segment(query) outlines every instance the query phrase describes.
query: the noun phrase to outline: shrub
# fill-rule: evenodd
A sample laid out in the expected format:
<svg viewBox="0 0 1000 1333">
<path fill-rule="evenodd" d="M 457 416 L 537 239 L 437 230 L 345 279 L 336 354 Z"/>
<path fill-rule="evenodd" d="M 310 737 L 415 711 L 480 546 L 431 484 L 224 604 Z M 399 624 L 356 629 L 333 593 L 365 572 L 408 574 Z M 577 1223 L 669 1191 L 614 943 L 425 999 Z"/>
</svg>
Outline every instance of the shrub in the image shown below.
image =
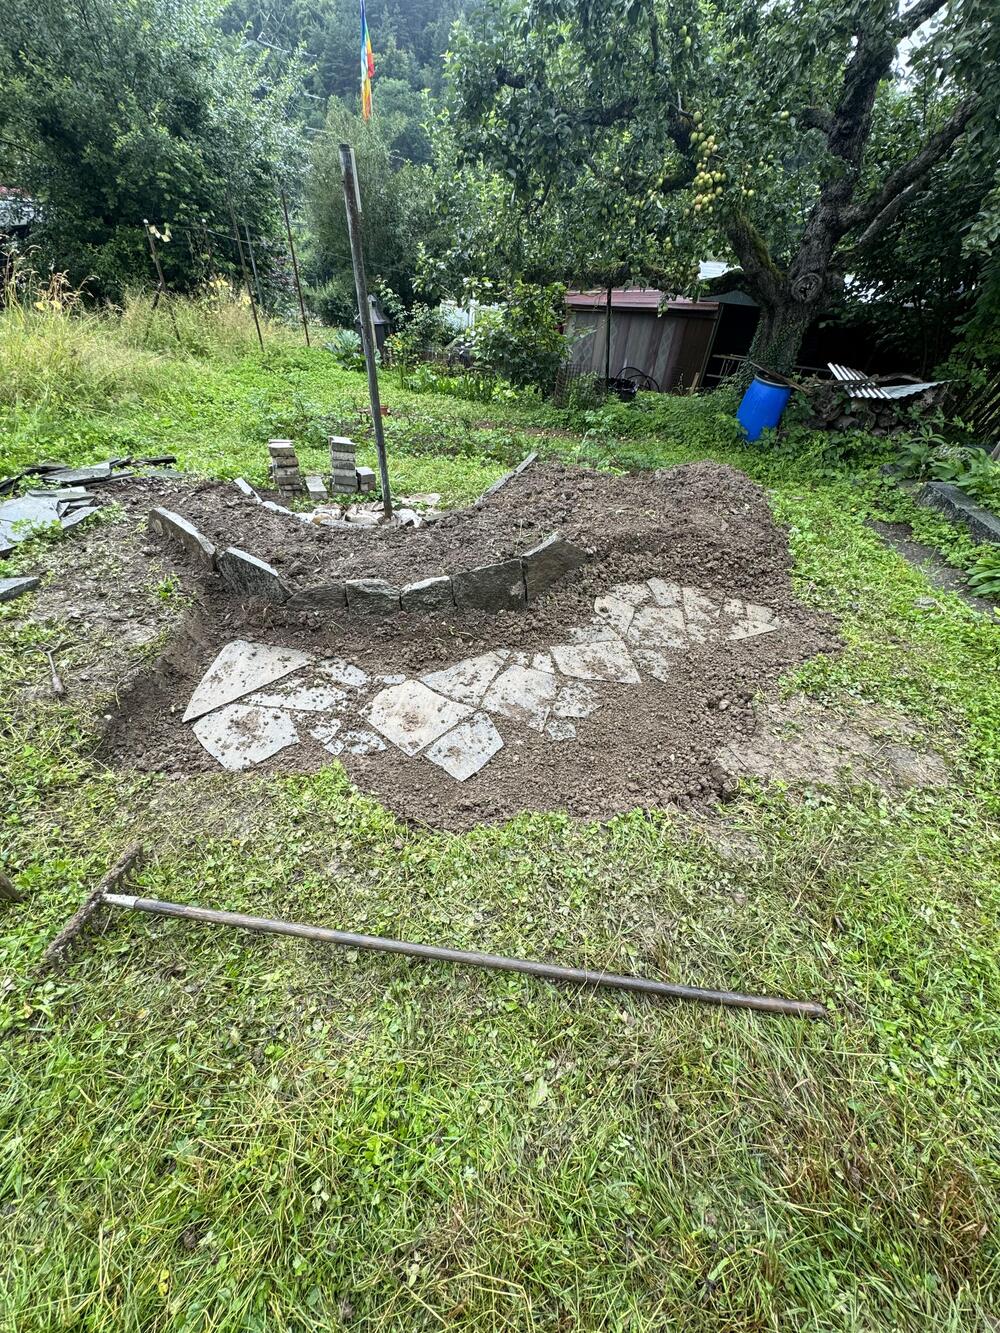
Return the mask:
<svg viewBox="0 0 1000 1333">
<path fill-rule="evenodd" d="M 422 303 L 416 303 L 409 312 L 404 312 L 400 317 L 400 327 L 387 339 L 386 348 L 392 363 L 403 368 L 411 367 L 422 361 L 440 356 L 456 334 L 450 322 L 439 308 L 432 308 Z"/>
<path fill-rule="evenodd" d="M 361 337 L 355 330 L 347 328 L 339 328 L 333 330 L 323 345 L 325 350 L 329 352 L 340 367 L 349 370 L 365 370 L 365 362 Z"/>
<path fill-rule="evenodd" d="M 536 286 L 518 281 L 510 288 L 502 305 L 497 310 L 484 310 L 476 327 L 473 342 L 476 363 L 480 368 L 491 371 L 519 387 L 533 386 L 548 394 L 553 389 L 558 368 L 565 358 L 570 342 L 557 328 L 563 313 L 564 287 L 559 284 Z"/>
</svg>

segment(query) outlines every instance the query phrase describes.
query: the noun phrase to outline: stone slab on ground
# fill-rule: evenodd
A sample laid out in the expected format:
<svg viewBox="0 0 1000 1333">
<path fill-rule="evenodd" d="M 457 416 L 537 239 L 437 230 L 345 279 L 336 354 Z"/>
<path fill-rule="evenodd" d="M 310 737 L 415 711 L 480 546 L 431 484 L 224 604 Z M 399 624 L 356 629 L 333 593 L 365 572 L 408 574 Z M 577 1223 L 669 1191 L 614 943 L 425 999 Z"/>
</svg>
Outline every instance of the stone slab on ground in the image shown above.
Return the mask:
<svg viewBox="0 0 1000 1333">
<path fill-rule="evenodd" d="M 35 576 L 23 576 L 21 577 L 10 577 L 0 578 L 0 602 L 12 601 L 39 586 L 41 577 Z"/>
<path fill-rule="evenodd" d="M 94 506 L 84 506 L 79 508 L 74 509 L 66 514 L 61 520 L 61 525 L 64 530 L 71 529 L 89 517 L 98 512 L 98 508 Z"/>
<path fill-rule="evenodd" d="M 321 501 L 326 499 L 328 495 L 327 488 L 321 476 L 314 474 L 305 474 L 304 479 L 306 491 L 310 498 Z"/>
<path fill-rule="evenodd" d="M 55 482 L 61 485 L 75 485 L 81 483 L 90 483 L 103 481 L 111 478 L 111 466 L 110 462 L 85 467 L 60 469 L 47 472 L 46 477 L 48 481 Z"/>
<path fill-rule="evenodd" d="M 216 566 L 219 573 L 230 588 L 239 596 L 257 598 L 276 603 L 282 603 L 288 600 L 289 591 L 274 567 L 246 552 L 231 546 L 216 558 Z"/>
<path fill-rule="evenodd" d="M 368 721 L 372 727 L 408 756 L 412 757 L 470 715 L 472 710 L 468 707 L 440 695 L 419 681 L 408 680 L 379 692 L 372 701 L 368 711 Z"/>
<path fill-rule="evenodd" d="M 586 552 L 557 533 L 553 533 L 542 542 L 521 555 L 527 598 L 529 602 L 541 594 L 550 586 L 566 575 L 581 567 L 589 559 Z"/>
<path fill-rule="evenodd" d="M 619 640 L 576 645 L 561 645 L 552 647 L 552 655 L 560 671 L 568 676 L 585 680 L 616 681 L 627 684 L 635 684 L 641 681 L 624 644 Z"/>
<path fill-rule="evenodd" d="M 194 562 L 204 568 L 213 569 L 215 562 L 215 546 L 197 530 L 194 525 L 177 513 L 158 507 L 149 512 L 148 524 L 153 532 L 170 540 L 181 546 Z"/>
<path fill-rule="evenodd" d="M 559 681 L 550 673 L 515 664 L 501 673 L 487 691 L 482 700 L 482 707 L 538 730 L 543 727 L 559 689 Z"/>
<path fill-rule="evenodd" d="M 938 509 L 954 520 L 961 521 L 978 541 L 1000 544 L 1000 517 L 978 505 L 958 487 L 942 482 L 931 482 L 924 486 L 919 495 L 920 502 Z"/>
<path fill-rule="evenodd" d="M 401 589 L 401 607 L 403 611 L 430 611 L 455 609 L 455 603 L 452 579 L 448 576 L 435 576 L 406 585 Z"/>
<path fill-rule="evenodd" d="M 400 610 L 400 590 L 381 579 L 360 579 L 346 581 L 347 604 L 350 610 L 355 613 L 374 615 L 392 615 Z"/>
<path fill-rule="evenodd" d="M 314 660 L 311 653 L 238 639 L 230 642 L 221 650 L 196 688 L 183 715 L 183 721 L 187 722 L 263 688 L 308 665 Z"/>
<path fill-rule="evenodd" d="M 456 606 L 460 609 L 476 609 L 492 612 L 523 609 L 526 600 L 523 569 L 519 558 L 505 561 L 457 573 L 452 577 Z"/>
<path fill-rule="evenodd" d="M 460 662 L 449 668 L 421 676 L 422 681 L 431 688 L 461 703 L 479 704 L 488 688 L 511 654 L 506 650 L 496 650 Z"/>
<path fill-rule="evenodd" d="M 346 691 L 331 683 L 310 683 L 287 679 L 275 685 L 256 692 L 247 697 L 247 702 L 267 707 L 286 708 L 293 711 L 312 712 L 330 712 L 338 710 L 348 697 Z"/>
<path fill-rule="evenodd" d="M 321 612 L 346 610 L 347 605 L 346 590 L 344 582 L 332 582 L 300 590 L 290 597 L 287 605 L 289 610 L 304 610 Z"/>
<path fill-rule="evenodd" d="M 227 770 L 238 771 L 259 763 L 300 740 L 294 724 L 287 712 L 246 704 L 230 704 L 220 710 L 199 718 L 193 726 L 194 733 L 204 748 Z"/>
<path fill-rule="evenodd" d="M 480 503 L 497 492 L 511 480 L 524 472 L 538 457 L 537 451 L 532 451 L 510 471 L 505 474 L 485 490 L 477 503 Z"/>
<path fill-rule="evenodd" d="M 425 752 L 425 757 L 442 769 L 458 782 L 463 782 L 476 773 L 503 747 L 503 741 L 492 721 L 485 713 L 479 712 L 438 739 Z"/>
<path fill-rule="evenodd" d="M 376 475 L 374 469 L 367 467 L 357 467 L 355 474 L 355 479 L 356 489 L 364 493 L 374 492 L 376 488 Z"/>
<path fill-rule="evenodd" d="M 60 504 L 51 496 L 23 496 L 0 503 L 0 549 L 9 550 L 16 544 L 32 535 L 34 531 L 60 521 Z"/>
<path fill-rule="evenodd" d="M 241 494 L 256 501 L 260 499 L 253 487 L 242 477 L 239 477 L 234 480 L 234 484 Z"/>
</svg>

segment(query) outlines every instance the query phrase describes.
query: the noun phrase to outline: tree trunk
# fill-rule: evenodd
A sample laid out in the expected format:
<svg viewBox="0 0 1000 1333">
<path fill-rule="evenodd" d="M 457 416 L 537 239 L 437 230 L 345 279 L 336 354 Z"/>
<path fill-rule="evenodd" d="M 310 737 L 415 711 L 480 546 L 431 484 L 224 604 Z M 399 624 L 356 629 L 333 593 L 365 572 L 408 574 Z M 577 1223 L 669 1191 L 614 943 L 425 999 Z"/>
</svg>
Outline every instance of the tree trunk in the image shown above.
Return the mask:
<svg viewBox="0 0 1000 1333">
<path fill-rule="evenodd" d="M 749 352 L 749 359 L 765 369 L 788 374 L 793 371 L 806 332 L 815 312 L 815 307 L 789 298 L 771 307 L 762 306 L 760 317 Z"/>
</svg>

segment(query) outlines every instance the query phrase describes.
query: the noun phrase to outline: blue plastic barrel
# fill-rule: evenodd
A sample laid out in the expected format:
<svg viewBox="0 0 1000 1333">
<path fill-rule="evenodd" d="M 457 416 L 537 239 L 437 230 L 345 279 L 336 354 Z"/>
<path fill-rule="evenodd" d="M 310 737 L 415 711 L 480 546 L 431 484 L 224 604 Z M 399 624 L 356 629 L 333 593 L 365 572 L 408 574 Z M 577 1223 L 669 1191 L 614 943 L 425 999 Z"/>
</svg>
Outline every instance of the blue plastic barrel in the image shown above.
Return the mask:
<svg viewBox="0 0 1000 1333">
<path fill-rule="evenodd" d="M 776 427 L 780 421 L 791 394 L 790 386 L 773 382 L 756 375 L 745 393 L 738 409 L 737 418 L 748 440 L 756 441 L 764 430 Z"/>
</svg>

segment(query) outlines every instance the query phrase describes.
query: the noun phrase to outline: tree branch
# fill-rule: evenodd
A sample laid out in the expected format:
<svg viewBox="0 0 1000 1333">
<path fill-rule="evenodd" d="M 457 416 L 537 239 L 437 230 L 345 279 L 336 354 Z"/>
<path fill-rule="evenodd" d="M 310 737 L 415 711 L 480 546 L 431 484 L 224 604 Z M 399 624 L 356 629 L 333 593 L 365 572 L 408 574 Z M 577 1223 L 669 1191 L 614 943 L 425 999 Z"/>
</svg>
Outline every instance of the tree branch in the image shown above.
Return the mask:
<svg viewBox="0 0 1000 1333">
<path fill-rule="evenodd" d="M 877 226 L 877 231 L 881 231 L 885 223 L 878 221 L 897 197 L 919 183 L 945 155 L 962 132 L 975 111 L 978 100 L 974 95 L 958 106 L 949 119 L 925 144 L 913 158 L 890 175 L 877 195 L 870 199 L 844 210 L 841 220 L 841 234 L 859 227 L 870 228 Z M 898 209 L 886 218 L 886 222 L 896 215 Z"/>
<path fill-rule="evenodd" d="M 821 131 L 828 137 L 832 129 L 833 121 L 832 113 L 828 110 L 817 106 L 808 106 L 801 109 L 797 116 L 798 125 L 806 129 L 816 129 Z"/>
<path fill-rule="evenodd" d="M 780 298 L 782 287 L 782 277 L 769 252 L 763 237 L 743 211 L 737 211 L 731 217 L 726 227 L 727 237 L 741 265 L 744 286 L 764 304 L 775 304 Z"/>
<path fill-rule="evenodd" d="M 923 180 L 915 181 L 899 192 L 871 222 L 846 253 L 838 253 L 838 263 L 842 265 L 854 262 L 857 255 L 871 244 L 919 193 L 923 184 Z"/>
<path fill-rule="evenodd" d="M 918 0 L 907 10 L 901 14 L 893 32 L 898 43 L 918 29 L 921 25 L 947 5 L 948 0 Z"/>
</svg>

